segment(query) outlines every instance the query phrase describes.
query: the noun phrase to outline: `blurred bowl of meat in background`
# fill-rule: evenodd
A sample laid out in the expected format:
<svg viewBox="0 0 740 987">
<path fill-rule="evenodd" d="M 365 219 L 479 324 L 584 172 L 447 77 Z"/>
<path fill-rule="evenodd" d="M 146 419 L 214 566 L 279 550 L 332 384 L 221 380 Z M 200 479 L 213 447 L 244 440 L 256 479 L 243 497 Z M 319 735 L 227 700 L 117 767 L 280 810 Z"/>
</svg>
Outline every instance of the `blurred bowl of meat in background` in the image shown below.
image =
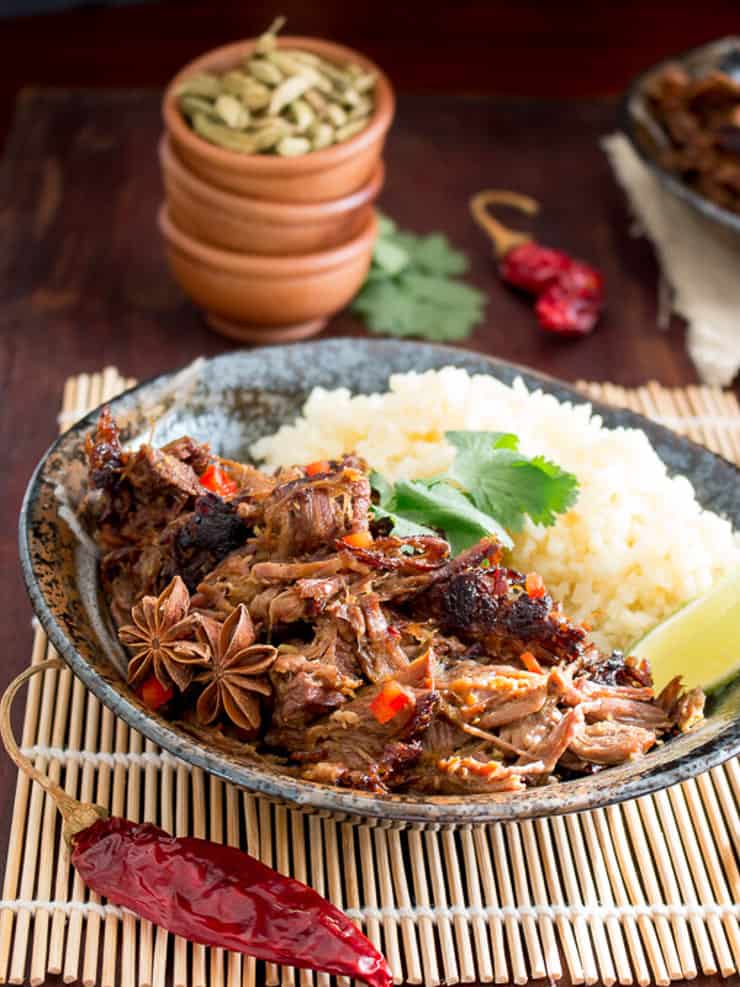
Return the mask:
<svg viewBox="0 0 740 987">
<path fill-rule="evenodd" d="M 708 219 L 722 227 L 740 233 L 740 37 L 726 37 L 659 62 L 638 76 L 626 91 L 621 108 L 622 125 L 637 153 L 665 187 Z"/>
</svg>

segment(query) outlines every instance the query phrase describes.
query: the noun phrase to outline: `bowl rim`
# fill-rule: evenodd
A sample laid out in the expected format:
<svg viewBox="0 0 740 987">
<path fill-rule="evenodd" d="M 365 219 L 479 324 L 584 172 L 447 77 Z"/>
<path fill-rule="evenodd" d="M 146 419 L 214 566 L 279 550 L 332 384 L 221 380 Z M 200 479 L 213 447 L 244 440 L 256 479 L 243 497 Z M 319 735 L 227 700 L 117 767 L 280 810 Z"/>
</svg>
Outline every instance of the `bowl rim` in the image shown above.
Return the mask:
<svg viewBox="0 0 740 987">
<path fill-rule="evenodd" d="M 639 94 L 648 78 L 661 69 L 671 64 L 681 63 L 707 50 L 734 45 L 740 50 L 740 35 L 730 34 L 661 59 L 642 71 L 631 80 L 620 101 L 618 112 L 618 124 L 628 138 L 630 144 L 640 159 L 660 181 L 676 195 L 699 213 L 740 234 L 740 215 L 733 212 L 713 202 L 655 161 L 642 145 L 638 138 L 635 121 L 630 108 L 633 101 Z"/>
<path fill-rule="evenodd" d="M 208 206 L 214 206 L 232 214 L 243 214 L 240 219 L 278 223 L 287 226 L 298 226 L 307 223 L 329 222 L 336 217 L 360 208 L 376 199 L 382 188 L 385 178 L 385 166 L 382 158 L 378 160 L 369 180 L 362 186 L 354 191 L 339 198 L 312 203 L 296 203 L 258 198 L 227 191 L 206 181 L 190 170 L 179 158 L 167 133 L 163 133 L 158 144 L 158 154 L 165 184 L 170 178 L 183 186 L 186 193 L 196 199 L 200 199 Z"/>
<path fill-rule="evenodd" d="M 286 774 L 273 775 L 252 764 L 230 761 L 225 753 L 182 731 L 174 730 L 172 724 L 124 696 L 80 655 L 57 622 L 35 575 L 31 551 L 31 510 L 40 490 L 43 471 L 48 460 L 69 435 L 91 429 L 103 405 L 89 411 L 54 441 L 38 462 L 26 488 L 19 516 L 19 548 L 22 574 L 32 607 L 55 650 L 98 699 L 137 731 L 172 754 L 235 785 L 278 802 L 347 817 L 437 827 L 540 817 L 588 810 L 646 795 L 712 769 L 740 752 L 740 718 L 732 719 L 730 742 L 725 747 L 709 739 L 685 757 L 610 786 L 596 786 L 568 801 L 567 782 L 530 789 L 498 800 L 484 795 L 454 796 L 375 795 L 298 779 Z M 490 365 L 528 377 L 530 381 L 548 384 L 560 391 L 558 399 L 590 404 L 596 413 L 613 414 L 616 408 L 582 394 L 567 383 L 524 366 L 474 351 L 471 355 Z M 386 344 L 424 346 L 426 350 L 454 356 L 466 352 L 448 345 L 339 337 L 318 342 L 290 344 L 290 348 L 315 354 L 317 347 L 347 342 L 367 348 L 366 357 L 382 358 Z M 188 367 L 159 374 L 138 383 L 104 404 L 126 403 L 137 391 L 175 383 L 180 375 L 194 366 L 191 362 Z M 617 409 L 630 425 L 675 440 L 674 432 L 630 409 Z M 682 435 L 680 443 L 731 468 L 740 477 L 740 466 Z M 259 355 L 286 349 L 285 345 L 257 348 L 249 353 Z M 234 354 L 228 353 L 195 362 L 205 367 Z"/>
<path fill-rule="evenodd" d="M 374 112 L 366 127 L 346 141 L 296 157 L 284 157 L 260 154 L 243 154 L 211 144 L 192 131 L 183 118 L 177 106 L 176 91 L 185 78 L 199 71 L 207 70 L 216 62 L 231 61 L 235 64 L 257 45 L 257 37 L 235 42 L 212 49 L 183 66 L 167 85 L 162 100 L 162 114 L 166 129 L 172 135 L 173 141 L 212 165 L 229 171 L 246 172 L 284 177 L 330 168 L 362 151 L 380 138 L 390 126 L 395 112 L 395 95 L 390 81 L 382 69 L 361 52 L 332 41 L 297 35 L 279 35 L 276 42 L 279 48 L 300 47 L 334 60 L 354 61 L 377 74 Z"/>
<path fill-rule="evenodd" d="M 168 205 L 164 201 L 158 210 L 157 221 L 161 233 L 170 248 L 179 251 L 189 259 L 221 273 L 245 276 L 262 276 L 266 278 L 293 278 L 313 275 L 336 269 L 356 259 L 372 247 L 377 234 L 378 222 L 376 212 L 372 211 L 361 231 L 345 243 L 318 251 L 293 255 L 262 255 L 239 252 L 213 246 L 194 238 L 177 227 L 169 213 Z"/>
</svg>

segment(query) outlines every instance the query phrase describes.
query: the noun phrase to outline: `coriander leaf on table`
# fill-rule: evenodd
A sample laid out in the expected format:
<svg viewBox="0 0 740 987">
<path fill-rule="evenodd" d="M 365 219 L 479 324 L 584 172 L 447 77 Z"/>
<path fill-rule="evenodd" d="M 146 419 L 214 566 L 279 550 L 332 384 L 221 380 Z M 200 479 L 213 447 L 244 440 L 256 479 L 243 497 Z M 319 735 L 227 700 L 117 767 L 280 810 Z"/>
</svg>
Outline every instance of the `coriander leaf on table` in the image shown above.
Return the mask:
<svg viewBox="0 0 740 987">
<path fill-rule="evenodd" d="M 420 236 L 398 230 L 394 222 L 383 215 L 379 219 L 379 236 L 374 251 L 371 267 L 363 286 L 351 305 L 351 310 L 361 316 L 371 332 L 406 337 L 417 336 L 438 341 L 454 341 L 466 338 L 482 317 L 485 300 L 484 294 L 466 283 L 454 280 L 451 275 L 463 273 L 467 268 L 467 259 L 463 253 L 452 248 L 443 233 Z"/>
<path fill-rule="evenodd" d="M 409 265 L 410 261 L 409 253 L 391 239 L 379 238 L 374 248 L 373 261 L 386 275 L 392 276 L 400 272 Z"/>
<path fill-rule="evenodd" d="M 518 438 L 507 433 L 459 431 L 448 431 L 446 437 L 456 450 L 456 457 L 443 479 L 456 484 L 466 492 L 478 509 L 494 516 L 509 531 L 521 531 L 526 514 L 536 523 L 548 526 L 554 524 L 557 514 L 565 512 L 576 502 L 578 484 L 577 477 L 541 456 L 529 458 L 518 450 Z"/>
<path fill-rule="evenodd" d="M 426 236 L 419 236 L 412 234 L 396 234 L 393 241 L 409 254 L 415 266 L 431 274 L 446 275 L 458 275 L 466 272 L 469 265 L 465 254 L 451 246 L 446 236 L 440 232 Z"/>
</svg>

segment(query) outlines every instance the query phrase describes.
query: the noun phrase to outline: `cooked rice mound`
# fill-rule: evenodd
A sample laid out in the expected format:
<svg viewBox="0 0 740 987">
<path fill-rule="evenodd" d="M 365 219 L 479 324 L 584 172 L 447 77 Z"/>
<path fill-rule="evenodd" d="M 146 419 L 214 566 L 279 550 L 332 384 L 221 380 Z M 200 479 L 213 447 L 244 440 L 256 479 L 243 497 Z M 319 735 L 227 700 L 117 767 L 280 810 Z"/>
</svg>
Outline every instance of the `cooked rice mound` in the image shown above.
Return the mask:
<svg viewBox="0 0 740 987">
<path fill-rule="evenodd" d="M 571 618 L 588 621 L 593 627 L 592 638 L 601 649 L 624 648 L 693 597 L 708 591 L 716 581 L 740 563 L 740 539 L 728 521 L 701 507 L 687 478 L 670 476 L 643 432 L 635 429 L 607 429 L 588 404 L 563 403 L 540 391 L 530 392 L 520 378 L 509 387 L 491 377 L 449 367 L 437 371 L 392 375 L 387 393 L 354 396 L 345 388 L 330 391 L 318 388 L 311 393 L 298 420 L 254 444 L 251 454 L 271 467 L 338 457 L 353 450 L 389 479 L 427 477 L 445 471 L 456 454 L 443 435 L 451 429 L 506 431 L 519 435 L 522 451 L 529 455 L 543 454 L 577 476 L 581 487 L 576 505 L 549 529 L 529 522 L 514 538 L 512 565 L 523 571 L 538 571 Z"/>
</svg>

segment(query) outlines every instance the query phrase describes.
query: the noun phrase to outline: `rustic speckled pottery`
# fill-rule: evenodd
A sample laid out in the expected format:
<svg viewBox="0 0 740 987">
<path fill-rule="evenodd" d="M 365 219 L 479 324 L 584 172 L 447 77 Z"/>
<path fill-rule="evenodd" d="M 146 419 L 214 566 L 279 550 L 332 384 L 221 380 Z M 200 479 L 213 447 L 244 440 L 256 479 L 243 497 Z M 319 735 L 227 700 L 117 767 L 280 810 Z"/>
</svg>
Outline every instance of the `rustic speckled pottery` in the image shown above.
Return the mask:
<svg viewBox="0 0 740 987">
<path fill-rule="evenodd" d="M 275 765 L 238 750 L 220 750 L 144 708 L 120 675 L 126 659 L 111 633 L 110 620 L 98 586 L 96 560 L 92 544 L 75 524 L 74 509 L 84 478 L 84 442 L 98 415 L 93 411 L 57 440 L 41 461 L 29 485 L 20 519 L 20 547 L 23 572 L 33 607 L 56 650 L 99 699 L 132 726 L 166 750 L 233 783 L 275 799 L 337 813 L 377 817 L 390 821 L 442 825 L 540 816 L 592 808 L 643 794 L 686 779 L 740 752 L 740 688 L 713 705 L 705 723 L 696 731 L 659 746 L 645 757 L 592 776 L 517 793 L 462 797 L 377 796 L 298 780 L 283 773 Z M 338 338 L 323 342 L 230 353 L 148 381 L 109 402 L 114 416 L 122 424 L 124 440 L 135 444 L 154 427 L 153 441 L 158 445 L 185 433 L 210 442 L 216 451 L 231 458 L 245 457 L 251 442 L 295 417 L 312 386 L 343 387 L 366 393 L 384 389 L 390 373 L 454 365 L 510 382 L 520 373 L 526 383 L 567 400 L 583 402 L 583 398 L 559 382 L 474 353 L 423 344 Z M 727 516 L 740 528 L 738 470 L 728 462 L 629 411 L 597 407 L 608 426 L 641 426 L 670 470 L 690 477 L 702 505 Z"/>
</svg>

